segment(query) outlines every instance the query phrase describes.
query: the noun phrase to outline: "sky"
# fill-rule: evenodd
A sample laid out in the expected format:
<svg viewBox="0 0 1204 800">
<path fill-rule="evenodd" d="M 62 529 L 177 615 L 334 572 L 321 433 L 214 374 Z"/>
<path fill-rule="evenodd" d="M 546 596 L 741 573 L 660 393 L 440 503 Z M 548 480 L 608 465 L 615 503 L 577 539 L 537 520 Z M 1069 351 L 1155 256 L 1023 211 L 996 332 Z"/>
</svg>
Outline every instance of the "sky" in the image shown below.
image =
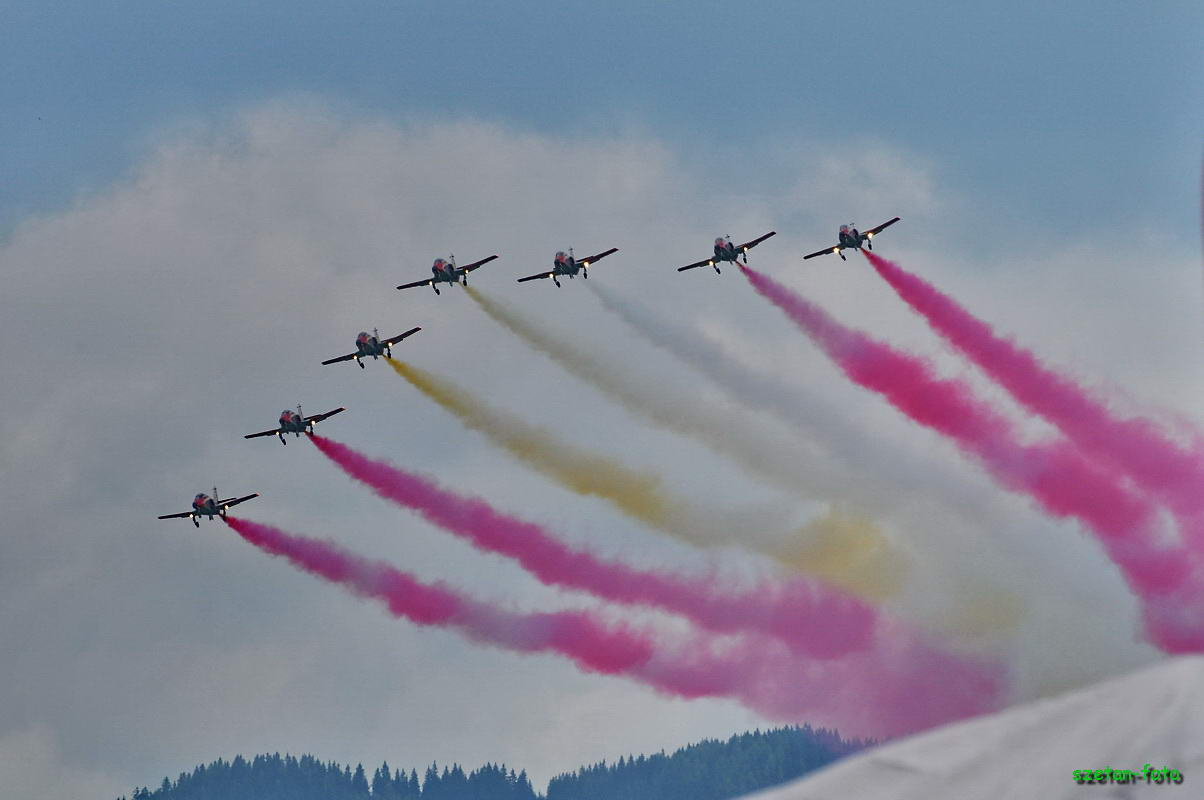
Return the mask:
<svg viewBox="0 0 1204 800">
<path fill-rule="evenodd" d="M 785 504 L 803 518 L 822 500 L 873 507 L 909 576 L 889 611 L 1010 665 L 1013 701 L 1079 685 L 1160 657 L 1134 637 L 1136 604 L 1086 532 L 998 489 L 952 447 L 853 386 L 733 272 L 677 274 L 672 267 L 706 256 L 714 235 L 780 234 L 754 251 L 752 263 L 851 323 L 993 391 L 919 322 L 858 258 L 800 261 L 849 219 L 867 225 L 902 216 L 877 246 L 1126 409 L 1201 426 L 1200 180 L 1204 11 L 1197 3 L 936 4 L 464 3 L 115 3 L 7 3 L 0 59 L 0 353 L 8 379 L 1 383 L 0 640 L 0 781 L 14 797 L 113 797 L 220 756 L 285 750 L 371 765 L 503 761 L 529 770 L 539 783 L 565 768 L 768 724 L 734 701 L 673 701 L 626 680 L 584 674 L 553 656 L 520 656 L 474 645 L 449 632 L 417 629 L 255 551 L 219 525 L 156 521 L 214 483 L 225 493 L 261 492 L 246 516 L 324 538 L 517 608 L 590 607 L 588 598 L 543 588 L 507 561 L 483 555 L 349 482 L 304 441 L 242 440 L 300 401 L 309 413 L 347 405 L 326 434 L 473 492 L 606 554 L 644 565 L 774 573 L 757 530 L 727 548 L 700 550 L 649 531 L 600 502 L 571 494 L 520 465 L 378 364 L 319 366 L 348 349 L 358 330 L 425 328 L 398 352 L 567 440 L 659 475 L 680 495 L 732 508 Z M 836 456 L 806 464 L 829 496 L 804 499 L 612 402 L 496 326 L 461 291 L 396 293 L 392 286 L 425 276 L 435 255 L 502 256 L 474 275 L 474 284 L 657 391 L 684 390 L 780 442 L 800 438 L 773 420 L 734 405 L 701 374 L 638 336 L 577 282 L 514 284 L 570 244 L 580 252 L 621 248 L 590 275 L 749 366 L 847 411 Z M 900 510 L 916 493 L 932 509 L 969 503 L 982 522 L 970 529 L 920 525 Z M 887 452 L 919 459 L 927 482 L 903 481 Z M 994 390 L 992 399 L 1036 434 L 1044 431 Z M 985 602 L 1013 610 L 1003 619 L 976 613 Z"/>
</svg>

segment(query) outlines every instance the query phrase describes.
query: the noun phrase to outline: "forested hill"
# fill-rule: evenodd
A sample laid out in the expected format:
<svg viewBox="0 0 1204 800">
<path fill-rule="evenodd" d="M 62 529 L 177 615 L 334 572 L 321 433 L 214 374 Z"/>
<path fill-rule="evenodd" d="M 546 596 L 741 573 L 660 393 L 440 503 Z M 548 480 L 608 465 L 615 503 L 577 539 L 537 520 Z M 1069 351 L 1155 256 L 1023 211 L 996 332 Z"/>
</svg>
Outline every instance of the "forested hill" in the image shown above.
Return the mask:
<svg viewBox="0 0 1204 800">
<path fill-rule="evenodd" d="M 734 735 L 726 741 L 707 740 L 679 749 L 669 756 L 662 753 L 619 760 L 616 764 L 601 763 L 553 778 L 548 785 L 546 800 L 721 800 L 738 796 L 797 778 L 866 746 L 868 742 L 843 740 L 835 732 L 803 726 Z"/>
<path fill-rule="evenodd" d="M 722 800 L 796 778 L 870 744 L 859 740 L 843 740 L 835 732 L 803 726 L 739 734 L 725 741 L 705 740 L 672 753 L 622 758 L 614 765 L 603 762 L 552 778 L 548 786 L 545 800 Z M 127 800 L 536 800 L 545 796 L 536 793 L 525 773 L 490 763 L 467 774 L 459 765 L 440 768 L 432 763 L 419 778 L 418 772 L 391 769 L 386 762 L 369 776 L 361 766 L 349 767 L 307 756 L 295 757 L 276 754 L 216 761 L 180 775 L 175 781 L 165 778 L 158 789 L 139 788 Z"/>
</svg>

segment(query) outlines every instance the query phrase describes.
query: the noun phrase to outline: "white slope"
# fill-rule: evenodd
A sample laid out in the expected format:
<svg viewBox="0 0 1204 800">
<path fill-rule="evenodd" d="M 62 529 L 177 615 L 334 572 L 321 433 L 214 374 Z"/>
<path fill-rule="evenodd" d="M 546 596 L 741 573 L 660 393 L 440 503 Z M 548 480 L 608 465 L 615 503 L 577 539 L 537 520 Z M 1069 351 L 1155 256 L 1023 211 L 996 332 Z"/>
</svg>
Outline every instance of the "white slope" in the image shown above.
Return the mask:
<svg viewBox="0 0 1204 800">
<path fill-rule="evenodd" d="M 1158 797 L 1186 799 L 1204 797 L 1204 656 L 1194 655 L 1169 659 L 1128 675 L 982 717 L 950 725 L 893 742 L 842 761 L 810 777 L 752 796 L 759 800 L 1079 800 Z M 1140 771 L 1148 763 L 1155 768 L 1170 767 L 1182 773 L 1183 783 L 1080 785 L 1073 780 L 1074 770 L 1121 769 Z"/>
</svg>

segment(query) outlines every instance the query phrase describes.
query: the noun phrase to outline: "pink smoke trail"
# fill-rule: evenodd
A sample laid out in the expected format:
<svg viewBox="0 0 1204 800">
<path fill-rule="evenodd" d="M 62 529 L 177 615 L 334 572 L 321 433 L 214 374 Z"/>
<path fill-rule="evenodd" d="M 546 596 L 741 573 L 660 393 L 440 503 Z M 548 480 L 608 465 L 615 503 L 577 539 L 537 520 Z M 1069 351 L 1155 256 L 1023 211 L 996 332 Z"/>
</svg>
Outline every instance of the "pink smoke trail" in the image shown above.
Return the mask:
<svg viewBox="0 0 1204 800">
<path fill-rule="evenodd" d="M 1204 453 L 1185 449 L 1168 437 L 1155 422 L 1141 418 L 1119 419 L 1077 383 L 1044 365 L 1032 352 L 997 334 L 990 325 L 972 315 L 949 296 L 890 261 L 863 251 L 874 268 L 890 285 L 936 331 L 1009 392 L 1023 406 L 1052 423 L 1086 453 L 1129 475 L 1136 483 L 1168 506 L 1174 513 L 1184 534 L 1191 538 L 1196 550 L 1204 552 Z"/>
<path fill-rule="evenodd" d="M 515 559 L 544 584 L 587 591 L 611 602 L 655 607 L 683 615 L 701 627 L 719 633 L 758 632 L 781 639 L 796 652 L 814 658 L 836 658 L 850 652 L 874 647 L 878 611 L 856 598 L 803 577 L 767 582 L 742 592 L 716 590 L 713 577 L 688 578 L 651 570 L 641 570 L 569 547 L 539 525 L 501 513 L 479 498 L 465 497 L 441 488 L 433 481 L 380 460 L 374 460 L 342 444 L 316 434 L 310 437 L 319 450 L 351 477 L 369 487 L 381 497 L 414 510 L 434 524 L 468 540 L 476 547 Z"/>
<path fill-rule="evenodd" d="M 925 362 L 840 324 L 825 311 L 759 272 L 740 267 L 755 289 L 785 312 L 857 384 L 879 394 L 909 418 L 952 439 L 965 453 L 974 456 L 1004 488 L 1029 495 L 1051 516 L 1074 518 L 1095 533 L 1142 603 L 1149 639 L 1167 652 L 1195 652 L 1204 649 L 1204 617 L 1200 612 L 1204 595 L 1190 553 L 1176 543 L 1168 543 L 1158 525 L 1157 510 L 1149 500 L 1128 490 L 1118 476 L 1091 463 L 1068 441 L 1023 445 L 1010 422 L 976 397 L 965 382 L 937 378 Z"/>
<path fill-rule="evenodd" d="M 521 615 L 473 600 L 444 585 L 423 583 L 409 574 L 378 561 L 370 561 L 347 552 L 330 542 L 292 535 L 278 528 L 228 516 L 224 521 L 244 539 L 267 553 L 283 557 L 306 572 L 343 586 L 359 596 L 383 600 L 392 614 L 423 626 L 455 627 L 474 640 L 522 652 L 554 651 L 568 656 L 586 670 L 618 675 L 648 661 L 654 649 L 649 637 L 624 627 L 606 628 L 590 614 L 579 611 Z"/>
<path fill-rule="evenodd" d="M 525 614 L 501 609 L 471 598 L 443 584 L 429 584 L 391 566 L 354 555 L 330 542 L 292 535 L 275 527 L 229 517 L 224 521 L 250 544 L 311 574 L 340 585 L 362 598 L 381 600 L 392 615 L 420 625 L 455 628 L 472 640 L 523 653 L 551 652 L 566 656 L 586 671 L 631 678 L 668 695 L 685 698 L 726 697 L 739 701 L 771 719 L 783 721 L 819 720 L 861 735 L 896 736 L 997 708 L 1000 689 L 1000 675 L 992 669 L 950 659 L 906 644 L 885 655 L 860 653 L 838 662 L 802 663 L 790 651 L 763 637 L 751 636 L 724 641 L 705 636 L 668 636 L 619 624 L 607 624 L 587 611 L 563 611 Z"/>
</svg>

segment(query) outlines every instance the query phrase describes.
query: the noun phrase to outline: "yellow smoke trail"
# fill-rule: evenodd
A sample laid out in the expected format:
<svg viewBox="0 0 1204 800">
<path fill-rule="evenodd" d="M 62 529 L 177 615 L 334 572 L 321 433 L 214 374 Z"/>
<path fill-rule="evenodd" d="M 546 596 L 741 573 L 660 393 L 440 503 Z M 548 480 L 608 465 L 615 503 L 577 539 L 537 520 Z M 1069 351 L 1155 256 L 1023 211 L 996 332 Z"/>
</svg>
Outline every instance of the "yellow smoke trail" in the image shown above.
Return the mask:
<svg viewBox="0 0 1204 800">
<path fill-rule="evenodd" d="M 825 516 L 809 523 L 801 536 L 789 538 L 770 553 L 778 562 L 839 585 L 863 587 L 858 592 L 869 600 L 883 601 L 898 594 L 903 587 L 906 570 L 897 568 L 905 563 L 894 554 L 874 523 L 864 516 L 832 510 Z"/>
<path fill-rule="evenodd" d="M 469 286 L 468 294 L 489 317 L 580 380 L 587 382 L 632 413 L 664 429 L 692 438 L 769 483 L 808 500 L 838 498 L 840 508 L 850 503 L 848 479 L 811 466 L 825 458 L 822 451 L 801 440 L 781 441 L 754 427 L 740 424 L 739 416 L 718 408 L 709 408 L 688 395 L 673 396 L 662 387 L 652 389 L 553 332 L 544 329 L 512 309 Z M 763 542 L 739 541 L 743 545 L 763 550 L 783 564 L 814 575 L 823 576 L 866 597 L 878 599 L 898 596 L 912 570 L 910 556 L 892 545 L 875 522 L 860 513 L 833 513 L 809 526 L 805 534 L 774 549 Z M 951 587 L 952 613 L 935 627 L 946 633 L 989 636 L 1013 631 L 1025 615 L 1023 602 L 1010 592 L 985 586 L 970 587 Z"/>
<path fill-rule="evenodd" d="M 566 443 L 547 432 L 509 414 L 493 408 L 460 387 L 412 364 L 387 358 L 394 371 L 473 430 L 480 432 L 519 460 L 557 484 L 580 494 L 594 496 L 612 503 L 619 510 L 653 528 L 698 546 L 741 544 L 762 549 L 786 565 L 815 576 L 868 600 L 879 602 L 899 592 L 902 581 L 898 558 L 892 557 L 880 533 L 867 519 L 835 514 L 812 521 L 790 537 L 790 552 L 778 552 L 773 546 L 746 534 L 760 525 L 787 530 L 787 515 L 773 511 L 741 510 L 734 512 L 671 496 L 658 476 L 625 467 L 612 459 Z"/>
<path fill-rule="evenodd" d="M 568 372 L 590 384 L 631 413 L 662 428 L 693 439 L 740 465 L 767 483 L 809 500 L 841 497 L 842 485 L 824 485 L 825 471 L 813 468 L 813 460 L 818 457 L 810 443 L 795 439 L 786 442 L 753 426 L 742 425 L 738 414 L 700 402 L 693 395 L 672 392 L 662 385 L 653 388 L 620 367 L 604 363 L 591 353 L 536 325 L 512 310 L 469 287 L 469 294 L 488 316 L 520 338 L 524 343 L 547 356 Z"/>
<path fill-rule="evenodd" d="M 799 440 L 784 443 L 740 422 L 725 410 L 705 407 L 688 396 L 672 396 L 661 387 L 651 390 L 626 374 L 533 322 L 470 286 L 467 293 L 489 317 L 571 374 L 588 383 L 632 413 L 660 427 L 693 438 L 771 484 L 809 500 L 839 496 L 842 505 L 849 501 L 846 479 L 811 468 L 810 460 L 823 458 L 822 452 Z M 868 599 L 877 600 L 899 597 L 912 570 L 910 556 L 891 544 L 874 521 L 859 513 L 833 512 L 809 525 L 797 536 L 776 546 L 747 538 L 734 542 L 766 553 L 784 565 L 828 580 Z M 951 588 L 951 611 L 940 620 L 924 619 L 943 634 L 992 637 L 1014 631 L 1026 613 L 1023 602 L 1011 592 L 986 586 L 969 587 L 962 583 Z"/>
<path fill-rule="evenodd" d="M 658 478 L 629 469 L 608 458 L 593 454 L 559 441 L 545 430 L 537 428 L 509 415 L 492 409 L 471 397 L 468 393 L 422 369 L 395 359 L 387 359 L 397 373 L 439 405 L 453 413 L 468 427 L 484 434 L 525 464 L 579 494 L 597 496 L 613 503 L 624 512 L 654 527 L 661 528 L 668 524 L 668 504 Z"/>
</svg>

